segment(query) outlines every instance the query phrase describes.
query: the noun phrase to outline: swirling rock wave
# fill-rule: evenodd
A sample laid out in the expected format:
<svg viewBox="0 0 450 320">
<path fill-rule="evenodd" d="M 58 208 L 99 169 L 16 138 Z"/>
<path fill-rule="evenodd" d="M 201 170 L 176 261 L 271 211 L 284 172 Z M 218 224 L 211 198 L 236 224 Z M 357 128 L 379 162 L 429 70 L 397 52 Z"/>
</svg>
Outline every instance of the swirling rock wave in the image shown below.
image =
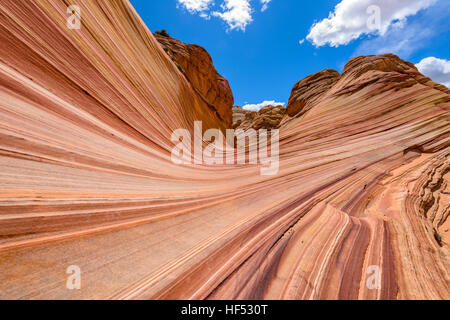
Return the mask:
<svg viewBox="0 0 450 320">
<path fill-rule="evenodd" d="M 275 176 L 260 176 L 258 165 L 174 165 L 170 159 L 172 131 L 180 128 L 192 128 L 194 120 L 201 120 L 205 129 L 225 126 L 215 111 L 208 106 L 168 56 L 127 1 L 79 1 L 83 22 L 80 30 L 67 29 L 65 0 L 37 1 L 2 0 L 0 8 L 0 298 L 11 299 L 427 299 L 449 299 L 449 201 L 450 91 L 420 74 L 414 66 L 392 55 L 360 57 L 351 60 L 341 75 L 333 74 L 333 81 L 318 89 L 316 94 L 300 93 L 301 106 L 283 117 L 280 127 L 280 171 Z M 68 290 L 66 269 L 73 264 L 81 269 L 81 290 Z M 380 268 L 380 287 L 369 286 L 371 265 Z"/>
</svg>

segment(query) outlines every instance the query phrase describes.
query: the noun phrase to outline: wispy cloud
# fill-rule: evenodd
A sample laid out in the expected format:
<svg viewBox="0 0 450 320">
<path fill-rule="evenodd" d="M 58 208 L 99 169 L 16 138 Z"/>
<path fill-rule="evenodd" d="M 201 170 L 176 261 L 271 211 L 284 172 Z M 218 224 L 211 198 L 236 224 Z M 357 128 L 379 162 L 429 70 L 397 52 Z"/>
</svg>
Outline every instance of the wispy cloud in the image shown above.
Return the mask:
<svg viewBox="0 0 450 320">
<path fill-rule="evenodd" d="M 363 41 L 356 49 L 354 55 L 378 54 L 387 53 L 393 53 L 399 55 L 404 59 L 408 59 L 418 50 L 425 47 L 430 46 L 432 42 L 440 33 L 444 33 L 450 31 L 450 26 L 447 22 L 450 17 L 447 0 L 440 0 L 434 5 L 430 7 L 413 17 L 409 18 L 407 22 L 394 24 L 385 34 L 370 38 Z"/>
<path fill-rule="evenodd" d="M 416 50 L 426 45 L 433 34 L 433 29 L 419 23 L 409 25 L 406 27 L 397 27 L 390 30 L 388 34 L 364 41 L 359 45 L 355 52 L 355 55 L 377 54 L 392 53 L 396 54 L 406 59 L 412 55 Z"/>
<path fill-rule="evenodd" d="M 415 15 L 421 10 L 429 7 L 438 1 L 436 0 L 353 0 L 342 0 L 329 15 L 328 17 L 316 23 L 312 26 L 307 38 L 311 42 L 318 47 L 328 45 L 334 47 L 347 44 L 363 35 L 373 34 L 382 36 L 386 34 L 390 29 L 402 27 L 406 21 L 407 17 Z"/>
<path fill-rule="evenodd" d="M 450 61 L 445 59 L 441 59 L 433 57 L 428 57 L 421 60 L 416 66 L 419 70 L 422 73 L 436 82 L 441 83 L 450 88 Z"/>
<path fill-rule="evenodd" d="M 283 106 L 286 104 L 283 102 L 277 102 L 273 100 L 269 101 L 264 101 L 258 104 L 247 104 L 242 107 L 243 109 L 251 111 L 258 111 L 264 107 L 269 105 L 276 106 Z"/>
</svg>

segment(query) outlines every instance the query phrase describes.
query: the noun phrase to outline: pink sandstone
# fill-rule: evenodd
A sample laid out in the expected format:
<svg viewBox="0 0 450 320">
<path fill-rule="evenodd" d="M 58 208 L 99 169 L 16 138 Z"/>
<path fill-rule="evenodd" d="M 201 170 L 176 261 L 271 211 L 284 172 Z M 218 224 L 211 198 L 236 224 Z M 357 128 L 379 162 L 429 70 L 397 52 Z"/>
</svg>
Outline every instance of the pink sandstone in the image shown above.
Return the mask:
<svg viewBox="0 0 450 320">
<path fill-rule="evenodd" d="M 280 170 L 277 176 L 260 176 L 258 165 L 178 166 L 170 161 L 172 130 L 192 127 L 194 120 L 202 120 L 205 128 L 226 127 L 179 70 L 127 1 L 78 1 L 84 15 L 80 31 L 66 28 L 66 2 L 61 0 L 39 1 L 1 0 L 0 9 L 0 299 L 450 299 L 449 263 L 450 91 L 420 74 L 413 65 L 391 55 L 352 58 L 341 75 L 329 71 L 330 77 L 303 91 L 311 78 L 295 87 L 290 106 L 280 125 Z M 66 290 L 67 266 L 78 265 L 82 271 L 82 290 Z M 375 265 L 381 268 L 381 289 L 372 291 L 366 284 L 368 267 Z"/>
</svg>

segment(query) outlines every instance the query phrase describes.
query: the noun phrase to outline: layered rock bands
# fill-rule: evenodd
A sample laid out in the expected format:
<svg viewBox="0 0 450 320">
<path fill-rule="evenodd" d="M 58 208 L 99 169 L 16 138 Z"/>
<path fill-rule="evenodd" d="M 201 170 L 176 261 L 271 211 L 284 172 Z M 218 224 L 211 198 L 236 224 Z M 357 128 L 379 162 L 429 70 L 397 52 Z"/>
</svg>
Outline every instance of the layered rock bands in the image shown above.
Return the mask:
<svg viewBox="0 0 450 320">
<path fill-rule="evenodd" d="M 0 299 L 412 299 L 449 299 L 449 230 L 450 90 L 421 75 L 413 65 L 391 55 L 352 58 L 342 74 L 327 69 L 296 84 L 285 113 L 276 127 L 280 128 L 279 174 L 261 177 L 258 165 L 176 165 L 170 160 L 172 130 L 192 127 L 195 120 L 202 120 L 204 128 L 227 128 L 231 121 L 231 99 L 222 79 L 210 68 L 205 78 L 195 78 L 209 63 L 205 51 L 169 40 L 166 44 L 182 69 L 182 73 L 127 1 L 77 1 L 82 13 L 81 30 L 67 28 L 67 0 L 31 1 L 1 0 L 0 5 Z M 81 271 L 81 289 L 67 290 L 68 266 L 78 266 Z M 180 57 L 186 51 L 192 52 L 195 62 Z"/>
</svg>

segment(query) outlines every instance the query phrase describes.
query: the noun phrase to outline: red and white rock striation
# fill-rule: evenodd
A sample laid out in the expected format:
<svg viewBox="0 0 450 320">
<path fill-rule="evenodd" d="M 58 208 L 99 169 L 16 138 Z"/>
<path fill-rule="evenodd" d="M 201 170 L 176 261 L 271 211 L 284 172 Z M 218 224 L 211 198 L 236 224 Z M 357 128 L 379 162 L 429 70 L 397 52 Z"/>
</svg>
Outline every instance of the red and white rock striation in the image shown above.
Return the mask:
<svg viewBox="0 0 450 320">
<path fill-rule="evenodd" d="M 258 166 L 176 166 L 170 160 L 172 130 L 193 127 L 193 120 L 202 120 L 205 129 L 219 126 L 220 119 L 199 96 L 166 54 L 127 1 L 78 1 L 82 11 L 82 30 L 71 30 L 66 27 L 66 6 L 63 0 L 39 1 L 2 0 L 0 10 L 0 298 L 15 299 L 65 298 L 132 299 L 445 299 L 450 299 L 448 234 L 449 194 L 450 91 L 421 75 L 413 66 L 391 55 L 352 58 L 339 79 L 321 92 L 301 115 L 285 115 L 280 130 L 280 170 L 277 176 L 260 176 Z M 79 266 L 82 273 L 81 290 L 68 290 L 66 269 L 71 265 Z M 381 288 L 375 291 L 366 286 L 368 266 L 381 267 Z"/>
</svg>

